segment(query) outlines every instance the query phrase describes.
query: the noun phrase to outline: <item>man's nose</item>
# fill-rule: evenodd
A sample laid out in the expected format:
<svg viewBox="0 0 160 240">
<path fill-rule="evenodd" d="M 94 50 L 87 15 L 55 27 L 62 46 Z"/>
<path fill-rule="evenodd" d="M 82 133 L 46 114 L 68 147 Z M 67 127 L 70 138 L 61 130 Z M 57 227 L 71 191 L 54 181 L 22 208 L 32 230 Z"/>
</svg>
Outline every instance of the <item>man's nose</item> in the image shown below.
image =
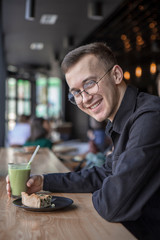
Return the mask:
<svg viewBox="0 0 160 240">
<path fill-rule="evenodd" d="M 81 92 L 82 98 L 83 103 L 84 103 L 91 99 L 92 98 L 92 94 L 91 96 L 87 91 L 83 90 L 82 94 Z"/>
</svg>

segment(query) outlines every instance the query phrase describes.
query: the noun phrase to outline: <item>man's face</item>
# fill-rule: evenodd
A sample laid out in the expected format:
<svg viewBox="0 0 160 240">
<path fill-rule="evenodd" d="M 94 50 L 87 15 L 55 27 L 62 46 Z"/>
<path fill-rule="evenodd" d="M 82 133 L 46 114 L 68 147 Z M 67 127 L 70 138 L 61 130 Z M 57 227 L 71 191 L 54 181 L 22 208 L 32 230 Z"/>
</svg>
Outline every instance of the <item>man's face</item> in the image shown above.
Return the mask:
<svg viewBox="0 0 160 240">
<path fill-rule="evenodd" d="M 118 66 L 114 66 L 111 70 L 98 84 L 99 88 L 97 93 L 93 95 L 90 95 L 85 92 L 82 93 L 82 102 L 78 106 L 81 110 L 95 119 L 100 122 L 108 118 L 112 121 L 116 113 L 120 103 L 120 94 L 118 88 L 119 83 L 116 79 L 116 71 L 120 71 Z M 104 65 L 95 56 L 90 54 L 83 57 L 74 65 L 67 71 L 66 75 L 66 80 L 70 89 L 78 90 L 82 91 L 85 80 L 92 80 L 97 81 L 107 72 L 109 67 L 105 69 Z"/>
</svg>

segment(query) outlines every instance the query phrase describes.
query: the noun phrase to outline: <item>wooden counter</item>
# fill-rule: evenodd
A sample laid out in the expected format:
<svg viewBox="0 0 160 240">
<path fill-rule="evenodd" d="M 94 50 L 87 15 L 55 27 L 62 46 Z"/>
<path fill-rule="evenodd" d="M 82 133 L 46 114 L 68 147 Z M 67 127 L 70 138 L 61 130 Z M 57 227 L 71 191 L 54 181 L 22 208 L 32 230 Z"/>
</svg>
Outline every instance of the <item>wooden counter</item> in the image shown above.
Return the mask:
<svg viewBox="0 0 160 240">
<path fill-rule="evenodd" d="M 74 202 L 71 206 L 65 209 L 51 212 L 34 212 L 26 211 L 23 209 L 18 208 L 12 204 L 13 198 L 9 199 L 7 196 L 6 191 L 5 175 L 7 174 L 7 162 L 18 161 L 27 161 L 30 156 L 27 154 L 19 154 L 15 153 L 14 149 L 4 149 L 0 148 L 0 163 L 1 167 L 0 178 L 0 239 L 5 240 L 19 240 L 17 239 L 31 240 L 82 240 L 132 240 L 136 239 L 120 224 L 110 223 L 106 221 L 98 215 L 92 204 L 92 194 L 58 193 L 54 193 L 54 195 L 71 198 Z M 56 157 L 52 152 L 47 149 L 40 149 L 33 163 L 32 169 L 32 173 L 36 173 L 41 174 L 45 172 L 67 172 L 68 170 Z"/>
<path fill-rule="evenodd" d="M 31 174 L 40 174 L 44 173 L 61 172 L 67 172 L 70 170 L 62 164 L 52 151 L 51 151 L 47 148 L 41 148 L 38 152 L 33 161 L 32 164 Z M 22 152 L 20 148 L 19 149 L 15 148 L 0 148 L 0 166 L 1 164 L 0 171 L 0 175 L 2 176 L 6 176 L 8 171 L 7 169 L 8 163 L 17 162 L 28 162 L 32 154 L 25 152 L 27 153 Z"/>
</svg>

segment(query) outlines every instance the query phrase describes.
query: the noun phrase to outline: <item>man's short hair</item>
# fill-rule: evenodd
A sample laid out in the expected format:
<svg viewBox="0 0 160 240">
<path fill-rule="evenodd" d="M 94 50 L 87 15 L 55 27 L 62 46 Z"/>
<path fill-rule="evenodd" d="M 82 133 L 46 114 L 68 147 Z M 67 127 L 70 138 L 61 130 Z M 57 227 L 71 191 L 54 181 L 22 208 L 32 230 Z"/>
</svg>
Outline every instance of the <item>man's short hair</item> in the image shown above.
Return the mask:
<svg viewBox="0 0 160 240">
<path fill-rule="evenodd" d="M 106 67 L 110 67 L 117 64 L 117 62 L 116 58 L 111 49 L 106 43 L 100 42 L 96 42 L 81 46 L 69 52 L 64 58 L 61 65 L 62 70 L 64 73 L 65 74 L 69 69 L 71 67 L 75 64 L 84 56 L 89 54 L 93 54 L 95 56 L 101 61 L 103 62 L 103 63 Z"/>
</svg>

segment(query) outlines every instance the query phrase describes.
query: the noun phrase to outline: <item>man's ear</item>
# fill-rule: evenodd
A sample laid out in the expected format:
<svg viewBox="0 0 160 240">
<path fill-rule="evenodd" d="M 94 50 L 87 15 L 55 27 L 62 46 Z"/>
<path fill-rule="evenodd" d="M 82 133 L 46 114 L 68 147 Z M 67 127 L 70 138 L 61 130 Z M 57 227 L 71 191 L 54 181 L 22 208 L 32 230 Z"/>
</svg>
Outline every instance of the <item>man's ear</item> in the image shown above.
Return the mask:
<svg viewBox="0 0 160 240">
<path fill-rule="evenodd" d="M 116 84 L 120 84 L 122 82 L 123 78 L 123 72 L 122 68 L 118 65 L 115 65 L 112 70 L 113 71 L 113 75 L 115 83 Z"/>
</svg>

